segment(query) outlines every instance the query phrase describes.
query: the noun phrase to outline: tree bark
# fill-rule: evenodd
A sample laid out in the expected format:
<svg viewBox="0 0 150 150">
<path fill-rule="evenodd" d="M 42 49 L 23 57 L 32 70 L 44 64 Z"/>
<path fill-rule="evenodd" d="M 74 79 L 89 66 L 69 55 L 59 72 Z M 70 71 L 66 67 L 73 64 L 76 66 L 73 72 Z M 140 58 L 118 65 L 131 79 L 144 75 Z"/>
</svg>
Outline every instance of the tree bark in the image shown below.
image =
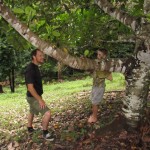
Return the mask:
<svg viewBox="0 0 150 150">
<path fill-rule="evenodd" d="M 95 1 L 101 9 L 102 9 L 111 16 L 115 18 L 132 29 L 134 31 L 137 38 L 136 39 L 136 43 L 133 60 L 134 58 L 136 61 L 129 60 L 129 61 L 125 63 L 128 63 L 128 69 L 126 79 L 127 84 L 126 89 L 126 95 L 123 101 L 124 105 L 123 110 L 123 112 L 128 124 L 132 127 L 137 127 L 141 118 L 143 117 L 143 111 L 145 106 L 146 106 L 149 88 L 150 83 L 149 79 L 150 75 L 149 76 L 150 64 L 150 24 L 143 18 L 141 18 L 141 22 L 137 22 L 135 18 L 113 7 L 112 3 L 111 5 L 107 0 L 95 0 Z M 144 3 L 144 12 L 147 13 L 150 11 L 150 2 L 149 0 L 145 0 Z M 136 63 L 136 65 L 133 64 Z"/>
<path fill-rule="evenodd" d="M 125 25 L 129 27 L 134 31 L 135 31 L 138 26 L 139 26 L 137 21 L 136 18 L 128 14 L 127 13 L 116 8 L 110 3 L 109 4 L 108 0 L 95 0 L 95 2 L 104 12 L 109 14 L 111 16 L 117 20 L 121 22 Z"/>
<path fill-rule="evenodd" d="M 9 76 L 10 86 L 11 92 L 14 93 L 15 91 L 15 83 L 14 72 L 14 68 L 12 68 Z"/>
<path fill-rule="evenodd" d="M 58 67 L 57 71 L 58 69 L 58 80 L 61 81 L 62 79 L 62 70 L 64 65 L 60 62 L 57 63 L 57 69 Z"/>
<path fill-rule="evenodd" d="M 0 85 L 0 93 L 4 93 L 2 85 Z"/>
<path fill-rule="evenodd" d="M 150 68 L 143 64 L 143 66 L 141 66 L 137 69 L 134 69 L 131 76 L 128 76 L 126 79 L 127 83 L 126 88 L 126 95 L 123 101 L 124 105 L 124 106 L 122 109 L 126 119 L 127 119 L 127 124 L 134 128 L 138 127 L 141 119 L 143 118 L 143 112 L 145 107 L 147 103 L 147 100 L 149 91 L 150 79 L 150 75 L 149 70 Z"/>
</svg>

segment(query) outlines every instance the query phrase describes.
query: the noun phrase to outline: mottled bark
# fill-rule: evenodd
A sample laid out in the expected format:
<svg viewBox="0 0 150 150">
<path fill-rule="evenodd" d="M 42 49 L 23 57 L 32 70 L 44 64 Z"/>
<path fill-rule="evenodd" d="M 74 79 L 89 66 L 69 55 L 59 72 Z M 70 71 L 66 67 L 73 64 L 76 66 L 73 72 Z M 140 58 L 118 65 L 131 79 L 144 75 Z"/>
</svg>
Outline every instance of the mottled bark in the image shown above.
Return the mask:
<svg viewBox="0 0 150 150">
<path fill-rule="evenodd" d="M 150 0 L 144 0 L 144 8 L 143 6 L 144 10 L 145 15 L 146 14 L 150 13 Z"/>
<path fill-rule="evenodd" d="M 124 24 L 129 27 L 134 31 L 136 30 L 136 29 L 139 25 L 135 17 L 131 16 L 125 12 L 115 8 L 113 5 L 106 0 L 95 0 L 95 2 L 104 12 L 109 14 L 111 16 Z"/>
<path fill-rule="evenodd" d="M 133 127 L 137 127 L 139 122 L 143 117 L 143 111 L 145 106 L 146 106 L 149 89 L 150 81 L 150 72 L 149 74 L 150 66 L 150 51 L 149 36 L 147 36 L 147 32 L 150 33 L 148 28 L 146 33 L 144 26 L 146 25 L 144 23 L 141 27 L 141 29 L 137 35 L 139 37 L 136 41 L 135 56 L 137 58 L 138 66 L 134 69 L 130 71 L 130 76 L 127 76 L 126 81 L 127 81 L 126 92 L 126 96 L 123 102 L 124 102 L 125 105 L 124 106 L 123 111 L 129 125 Z"/>
<path fill-rule="evenodd" d="M 141 64 L 141 66 L 136 69 L 133 69 L 133 71 L 131 75 L 126 78 L 127 83 L 126 88 L 126 95 L 124 100 L 123 101 L 124 104 L 123 111 L 129 125 L 133 127 L 137 127 L 139 122 L 143 116 L 144 107 L 145 107 L 147 103 L 147 99 L 149 90 L 150 78 L 150 71 L 149 73 L 150 68 L 145 65 L 146 64 Z"/>
<path fill-rule="evenodd" d="M 126 13 L 114 8 L 107 0 L 95 0 L 95 1 L 101 9 L 102 9 L 111 16 L 115 18 L 132 29 L 135 33 L 136 39 L 136 44 L 134 53 L 134 57 L 125 62 L 125 65 L 129 67 L 126 71 L 126 80 L 127 84 L 126 89 L 126 95 L 124 101 L 123 99 L 124 104 L 123 111 L 124 114 L 128 124 L 133 127 L 137 127 L 138 124 L 140 120 L 143 116 L 142 115 L 142 111 L 143 111 L 147 101 L 148 94 L 150 82 L 150 77 L 149 73 L 150 67 L 150 25 L 145 18 L 140 18 L 141 22 L 137 23 L 136 19 L 135 18 L 130 16 Z M 150 12 L 150 0 L 145 0 L 144 2 L 144 6 L 143 6 L 145 14 Z"/>
</svg>

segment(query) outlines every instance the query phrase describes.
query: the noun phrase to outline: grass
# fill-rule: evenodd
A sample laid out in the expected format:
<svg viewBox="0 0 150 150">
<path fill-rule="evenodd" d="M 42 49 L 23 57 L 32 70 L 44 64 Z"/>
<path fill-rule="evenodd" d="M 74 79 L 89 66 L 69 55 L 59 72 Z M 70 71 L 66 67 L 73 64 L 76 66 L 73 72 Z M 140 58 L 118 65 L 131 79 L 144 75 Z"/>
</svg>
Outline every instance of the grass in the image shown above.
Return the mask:
<svg viewBox="0 0 150 150">
<path fill-rule="evenodd" d="M 75 116 L 74 112 L 72 115 L 77 117 L 81 115 L 85 114 L 85 116 L 89 116 L 87 114 L 91 105 L 90 101 L 86 99 L 78 99 L 77 94 L 78 93 L 84 91 L 88 91 L 89 95 L 92 87 L 92 78 L 88 76 L 83 79 L 71 81 L 65 81 L 60 83 L 56 82 L 51 83 L 43 85 L 44 91 L 43 98 L 46 102 L 49 107 L 50 105 L 51 112 L 54 114 L 52 115 L 57 117 L 57 113 L 59 118 L 59 113 L 65 113 L 64 116 L 63 121 L 67 120 L 68 118 L 65 119 L 71 111 L 78 112 Z M 6 93 L 0 94 L 0 141 L 2 139 L 6 141 L 26 141 L 27 136 L 26 135 L 27 113 L 28 115 L 28 105 L 26 101 L 26 86 L 24 85 L 18 85 L 15 90 L 16 90 L 15 93 L 11 93 L 9 87 L 4 87 L 3 91 Z M 106 81 L 106 91 L 118 90 L 122 90 L 125 88 L 125 84 L 124 77 L 123 75 L 117 73 L 113 73 L 113 81 Z M 68 136 L 75 139 L 78 138 L 78 134 L 75 132 L 70 132 Z M 33 142 L 38 142 L 39 139 L 37 138 L 40 133 L 37 133 L 38 135 L 33 136 L 32 139 Z M 41 120 L 40 116 L 34 119 L 37 119 L 35 120 L 38 124 L 39 127 Z M 60 136 L 62 139 L 67 137 L 63 130 Z M 83 111 L 82 108 L 83 105 L 88 105 L 85 108 L 86 112 Z M 64 122 L 62 124 L 61 121 L 59 122 L 60 126 L 64 126 Z M 53 124 L 55 125 L 56 121 L 55 124 L 53 121 L 50 128 L 53 128 Z M 69 127 L 69 123 L 67 126 L 67 123 L 65 128 Z M 76 110 L 80 109 L 80 111 L 79 112 Z M 1 146 L 1 141 L 0 144 Z"/>
<path fill-rule="evenodd" d="M 16 129 L 16 133 L 20 131 L 17 130 L 23 127 L 24 127 L 24 131 L 26 126 L 27 121 L 28 105 L 26 101 L 26 86 L 24 85 L 17 85 L 15 93 L 11 93 L 9 87 L 4 87 L 4 92 L 6 93 L 0 94 L 0 132 L 2 131 L 5 136 L 4 132 L 9 134 L 14 131 L 14 133 Z M 43 89 L 44 87 L 44 92 L 43 97 L 46 102 L 48 106 L 51 105 L 51 111 L 59 113 L 63 108 L 63 110 L 67 110 L 69 106 L 70 105 L 74 106 L 74 110 L 75 109 L 77 101 L 77 100 L 74 96 L 74 94 L 79 92 L 86 91 L 90 91 L 92 87 L 92 79 L 91 77 L 87 77 L 85 78 L 80 80 L 68 81 L 60 82 L 62 83 L 55 82 L 48 84 L 44 84 Z M 112 81 L 106 81 L 106 91 L 115 90 L 123 90 L 125 86 L 124 87 L 125 83 L 123 75 L 115 73 L 113 73 L 113 76 L 114 80 Z M 19 139 L 19 136 L 14 137 Z M 90 101 L 87 101 L 89 104 L 90 105 Z"/>
<path fill-rule="evenodd" d="M 69 81 L 65 81 L 61 83 L 55 82 L 49 84 L 45 84 L 43 88 L 44 88 L 44 92 L 43 97 L 47 102 L 53 102 L 63 98 L 64 97 L 66 97 L 70 96 L 75 93 L 87 90 L 91 90 L 92 86 L 92 79 L 91 77 L 87 77 L 81 80 Z M 25 85 L 18 85 L 16 88 L 16 89 L 15 93 L 11 93 L 9 87 L 4 87 L 4 89 L 5 93 L 1 94 L 0 95 L 0 112 L 4 110 L 7 111 L 11 110 L 9 109 L 18 110 L 16 111 L 21 110 L 26 106 L 25 94 L 26 96 L 26 89 Z M 117 90 L 123 90 L 125 87 L 125 83 L 123 74 L 113 73 L 113 81 L 110 81 L 106 80 L 106 91 Z"/>
<path fill-rule="evenodd" d="M 9 87 L 4 87 L 4 89 L 5 93 L 1 94 L 0 95 L 0 118 L 2 123 L 4 124 L 0 124 L 0 127 L 4 128 L 8 128 L 12 129 L 16 126 L 17 128 L 18 122 L 17 123 L 18 114 L 23 116 L 27 114 L 28 109 L 28 105 L 25 98 L 26 93 L 26 89 L 25 85 L 19 85 L 16 89 L 15 93 L 11 93 Z M 73 96 L 74 93 L 77 93 L 82 91 L 91 90 L 92 84 L 92 79 L 91 77 L 87 77 L 81 80 L 69 81 L 65 81 L 61 83 L 55 82 L 54 82 L 50 84 L 44 85 L 44 92 L 43 97 L 48 105 L 51 103 L 54 103 L 54 108 L 53 106 L 52 111 L 57 112 L 55 111 L 60 111 L 59 105 L 66 106 L 67 108 L 67 101 L 65 105 L 64 103 L 65 102 L 60 100 Z M 106 91 L 113 90 L 117 90 L 124 89 L 124 79 L 123 75 L 115 73 L 113 75 L 114 80 L 112 81 L 106 81 Z M 72 101 L 72 103 L 77 103 L 71 99 L 73 99 L 74 98 L 69 98 L 68 101 Z M 15 117 L 15 122 L 14 120 Z"/>
<path fill-rule="evenodd" d="M 92 78 L 90 77 L 86 77 L 85 79 L 73 81 L 68 81 L 61 83 L 52 83 L 54 84 L 44 86 L 44 96 L 52 97 L 51 98 L 51 99 L 56 100 L 66 96 L 73 95 L 71 94 L 86 90 L 91 90 L 92 86 Z M 113 76 L 113 81 L 110 81 L 106 80 L 106 91 L 117 90 L 122 90 L 126 87 L 125 86 L 124 76 L 121 74 L 114 73 Z"/>
<path fill-rule="evenodd" d="M 60 82 L 62 83 L 55 82 L 47 84 L 44 84 L 44 91 L 43 98 L 46 102 L 50 109 L 53 114 L 49 126 L 49 130 L 54 131 L 55 141 L 48 143 L 42 138 L 41 123 L 42 116 L 35 117 L 34 122 L 34 127 L 38 130 L 30 137 L 26 129 L 28 109 L 28 105 L 26 101 L 26 89 L 25 85 L 17 85 L 15 93 L 11 93 L 9 87 L 4 87 L 5 94 L 0 94 L 0 146 L 2 149 L 6 149 L 17 142 L 19 145 L 18 149 L 43 149 L 44 146 L 47 149 L 59 148 L 56 146 L 61 146 L 65 149 L 72 149 L 77 146 L 81 144 L 82 149 L 86 149 L 87 146 L 89 150 L 94 148 L 98 142 L 97 139 L 95 141 L 92 137 L 97 129 L 104 127 L 108 124 L 114 120 L 121 110 L 121 105 L 123 104 L 119 100 L 119 95 L 116 99 L 110 99 L 111 92 L 105 93 L 103 103 L 101 103 L 99 116 L 100 120 L 97 124 L 90 126 L 87 123 L 87 119 L 90 113 L 91 107 L 91 102 L 89 101 L 90 91 L 92 87 L 92 77 L 85 77 L 80 80 L 68 81 Z M 113 81 L 106 81 L 106 91 L 110 91 L 125 90 L 125 81 L 123 75 L 117 73 L 113 73 Z M 105 135 L 106 139 L 110 136 L 109 135 Z M 100 143 L 103 142 L 100 138 Z M 110 141 L 108 138 L 108 144 Z"/>
</svg>

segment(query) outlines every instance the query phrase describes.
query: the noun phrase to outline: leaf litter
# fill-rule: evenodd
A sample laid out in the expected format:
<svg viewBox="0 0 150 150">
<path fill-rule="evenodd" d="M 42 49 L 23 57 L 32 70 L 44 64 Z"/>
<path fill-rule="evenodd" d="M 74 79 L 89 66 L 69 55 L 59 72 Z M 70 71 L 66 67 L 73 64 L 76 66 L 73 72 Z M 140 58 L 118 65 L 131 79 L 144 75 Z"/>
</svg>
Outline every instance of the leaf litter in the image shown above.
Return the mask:
<svg viewBox="0 0 150 150">
<path fill-rule="evenodd" d="M 41 116 L 37 116 L 34 121 L 34 127 L 36 130 L 35 134 L 29 135 L 26 130 L 27 116 L 28 111 L 27 106 L 23 112 L 19 112 L 11 110 L 5 114 L 6 118 L 2 118 L 4 124 L 1 123 L 2 128 L 0 130 L 0 146 L 1 150 L 6 150 L 4 149 L 13 150 L 20 150 L 24 149 L 37 150 L 97 150 L 118 150 L 122 149 L 141 150 L 150 148 L 150 109 L 148 108 L 145 110 L 146 114 L 144 119 L 139 130 L 133 131 L 131 132 L 123 127 L 124 120 L 122 118 L 122 113 L 121 109 L 122 105 L 122 100 L 124 95 L 124 91 L 110 92 L 106 92 L 103 100 L 100 106 L 98 120 L 95 124 L 88 124 L 87 120 L 91 112 L 91 104 L 89 99 L 90 95 L 90 91 L 84 91 L 77 93 L 55 102 L 48 104 L 52 112 L 52 116 L 51 121 L 49 127 L 50 132 L 52 132 L 55 140 L 51 142 L 46 141 L 42 138 L 41 123 Z M 8 113 L 10 114 L 7 120 Z M 11 124 L 9 126 L 8 122 Z"/>
</svg>

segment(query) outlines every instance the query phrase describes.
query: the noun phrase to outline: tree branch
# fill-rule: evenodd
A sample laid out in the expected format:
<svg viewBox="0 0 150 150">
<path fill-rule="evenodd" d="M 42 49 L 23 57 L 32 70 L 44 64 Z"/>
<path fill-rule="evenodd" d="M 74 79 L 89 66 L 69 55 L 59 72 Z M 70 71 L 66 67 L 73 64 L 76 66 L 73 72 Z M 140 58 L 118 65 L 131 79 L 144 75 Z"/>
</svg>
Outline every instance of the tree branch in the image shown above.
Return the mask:
<svg viewBox="0 0 150 150">
<path fill-rule="evenodd" d="M 9 8 L 5 6 L 2 4 L 0 4 L 0 14 L 16 31 L 25 39 L 33 45 L 41 50 L 46 54 L 63 63 L 64 64 L 69 66 L 73 68 L 84 70 L 93 70 L 98 68 L 103 71 L 118 72 L 125 73 L 129 65 L 130 67 L 132 63 L 133 62 L 128 63 L 130 62 L 124 63 L 127 62 L 123 59 L 111 59 L 108 61 L 102 61 L 98 63 L 94 60 L 86 58 L 81 58 L 72 56 L 62 50 L 57 48 L 49 42 L 45 41 L 41 39 L 35 34 L 24 24 L 19 21 L 9 9 Z"/>
<path fill-rule="evenodd" d="M 100 40 L 97 42 L 101 43 L 99 42 L 108 43 L 133 43 L 134 45 L 135 41 L 136 40 L 129 39 L 127 40 L 119 40 L 113 41 L 115 40 L 110 41 Z"/>
<path fill-rule="evenodd" d="M 120 10 L 116 8 L 110 3 L 106 0 L 95 0 L 95 2 L 103 11 L 116 19 L 132 29 L 134 32 L 138 26 L 139 26 L 137 21 L 136 18 L 135 18 L 132 16 L 131 16 L 125 12 Z"/>
<path fill-rule="evenodd" d="M 144 7 L 143 5 L 144 10 L 144 14 L 146 14 L 150 13 L 150 1 L 148 0 L 144 0 Z"/>
<path fill-rule="evenodd" d="M 82 59 L 77 57 L 72 56 L 67 53 L 64 52 L 64 51 L 57 48 L 56 47 L 56 46 L 51 44 L 49 41 L 45 41 L 39 38 L 39 36 L 32 32 L 28 27 L 28 26 L 20 22 L 16 17 L 10 10 L 9 8 L 2 3 L 0 5 L 0 15 L 16 30 L 20 35 L 34 46 L 40 49 L 46 54 L 52 57 L 57 60 L 62 62 L 67 65 L 73 68 L 84 70 L 89 70 L 94 68 L 95 64 L 96 63 L 92 60 L 87 58 L 83 60 L 85 61 L 83 62 L 79 59 Z"/>
</svg>

